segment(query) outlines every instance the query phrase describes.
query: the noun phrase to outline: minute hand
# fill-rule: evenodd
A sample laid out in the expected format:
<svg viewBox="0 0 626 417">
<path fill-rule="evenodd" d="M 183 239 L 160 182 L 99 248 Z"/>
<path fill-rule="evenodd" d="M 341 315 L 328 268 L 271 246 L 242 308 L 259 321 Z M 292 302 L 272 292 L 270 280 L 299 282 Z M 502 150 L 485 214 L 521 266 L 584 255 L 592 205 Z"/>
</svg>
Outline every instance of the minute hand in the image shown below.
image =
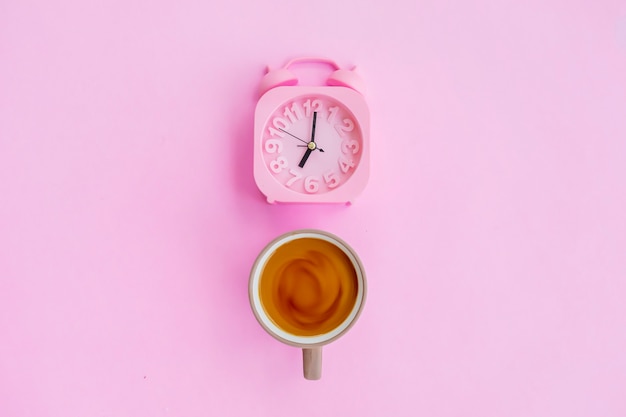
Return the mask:
<svg viewBox="0 0 626 417">
<path fill-rule="evenodd" d="M 313 114 L 312 131 L 311 138 L 311 142 L 315 142 L 315 136 L 316 124 L 317 112 L 314 112 Z"/>
</svg>

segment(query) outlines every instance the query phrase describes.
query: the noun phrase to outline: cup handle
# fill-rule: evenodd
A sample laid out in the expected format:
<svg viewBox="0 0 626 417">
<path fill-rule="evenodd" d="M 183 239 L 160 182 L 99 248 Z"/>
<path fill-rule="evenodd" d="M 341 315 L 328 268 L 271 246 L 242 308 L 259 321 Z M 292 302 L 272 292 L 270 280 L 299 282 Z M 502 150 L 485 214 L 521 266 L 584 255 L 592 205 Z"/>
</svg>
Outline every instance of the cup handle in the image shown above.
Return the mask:
<svg viewBox="0 0 626 417">
<path fill-rule="evenodd" d="M 318 380 L 321 378 L 322 362 L 322 347 L 315 347 L 313 348 L 303 348 L 303 370 L 305 379 L 310 380 Z"/>
</svg>

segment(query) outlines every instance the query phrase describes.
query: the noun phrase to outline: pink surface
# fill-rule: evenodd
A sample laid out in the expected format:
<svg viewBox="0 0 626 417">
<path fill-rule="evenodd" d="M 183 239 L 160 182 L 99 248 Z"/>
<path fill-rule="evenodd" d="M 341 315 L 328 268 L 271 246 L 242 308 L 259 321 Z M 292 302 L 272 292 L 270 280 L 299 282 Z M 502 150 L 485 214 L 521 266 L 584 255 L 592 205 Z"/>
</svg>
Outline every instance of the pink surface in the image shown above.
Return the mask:
<svg viewBox="0 0 626 417">
<path fill-rule="evenodd" d="M 441 2 L 285 1 L 25 1 L 0 3 L 0 416 L 302 416 L 325 415 L 396 416 L 625 416 L 626 409 L 626 6 L 620 1 Z M 372 122 L 372 173 L 370 183 L 354 206 L 269 206 L 256 189 L 252 176 L 252 126 L 256 92 L 265 64 L 277 66 L 298 55 L 325 55 L 342 65 L 357 64 L 368 85 Z M 274 340 L 257 324 L 248 306 L 247 279 L 254 257 L 270 239 L 286 231 L 303 227 L 323 228 L 344 238 L 359 252 L 368 273 L 369 297 L 360 320 L 348 334 L 325 349 L 323 380 L 311 383 L 301 378 L 301 352 Z"/>
</svg>

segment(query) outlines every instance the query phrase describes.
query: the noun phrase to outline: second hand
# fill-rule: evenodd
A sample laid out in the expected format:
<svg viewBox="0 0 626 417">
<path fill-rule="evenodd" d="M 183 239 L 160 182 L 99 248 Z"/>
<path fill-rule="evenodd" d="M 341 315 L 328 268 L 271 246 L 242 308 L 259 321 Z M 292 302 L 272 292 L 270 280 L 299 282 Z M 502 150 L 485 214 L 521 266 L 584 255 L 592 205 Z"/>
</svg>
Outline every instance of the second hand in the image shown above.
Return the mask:
<svg viewBox="0 0 626 417">
<path fill-rule="evenodd" d="M 308 146 L 308 142 L 304 140 L 303 140 L 281 128 L 277 129 L 287 134 L 300 141 L 304 143 Z M 321 152 L 324 152 L 323 149 L 319 148 L 315 148 L 317 149 Z"/>
</svg>

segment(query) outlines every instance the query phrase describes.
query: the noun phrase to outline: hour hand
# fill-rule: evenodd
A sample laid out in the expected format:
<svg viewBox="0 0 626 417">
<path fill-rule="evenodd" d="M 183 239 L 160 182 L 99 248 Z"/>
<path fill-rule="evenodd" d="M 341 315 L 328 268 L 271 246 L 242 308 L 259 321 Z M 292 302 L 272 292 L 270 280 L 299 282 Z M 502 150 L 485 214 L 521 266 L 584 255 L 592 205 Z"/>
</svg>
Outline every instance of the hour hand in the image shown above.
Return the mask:
<svg viewBox="0 0 626 417">
<path fill-rule="evenodd" d="M 302 158 L 298 165 L 301 168 L 303 168 L 305 164 L 313 150 L 314 149 L 308 148 Z"/>
</svg>

